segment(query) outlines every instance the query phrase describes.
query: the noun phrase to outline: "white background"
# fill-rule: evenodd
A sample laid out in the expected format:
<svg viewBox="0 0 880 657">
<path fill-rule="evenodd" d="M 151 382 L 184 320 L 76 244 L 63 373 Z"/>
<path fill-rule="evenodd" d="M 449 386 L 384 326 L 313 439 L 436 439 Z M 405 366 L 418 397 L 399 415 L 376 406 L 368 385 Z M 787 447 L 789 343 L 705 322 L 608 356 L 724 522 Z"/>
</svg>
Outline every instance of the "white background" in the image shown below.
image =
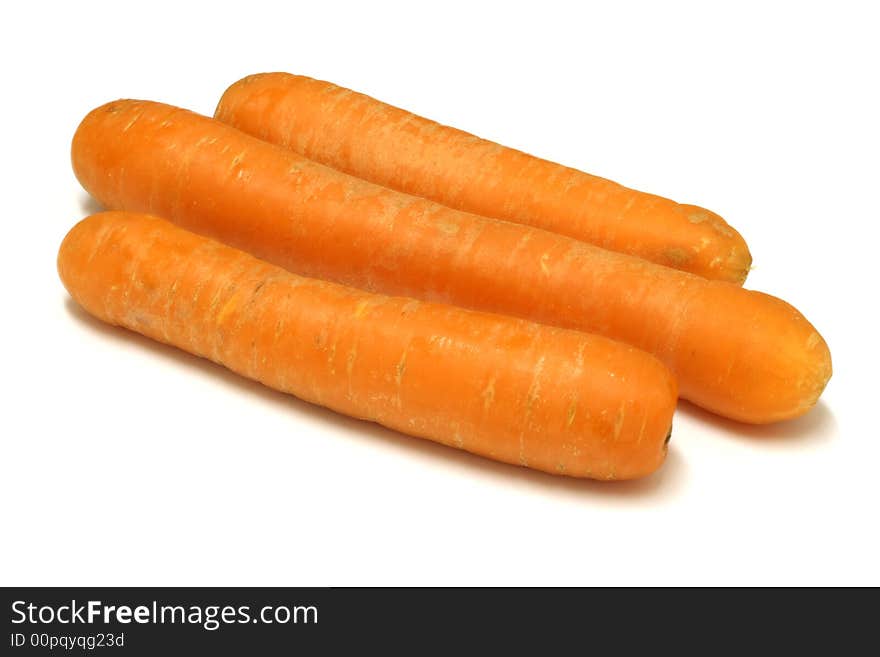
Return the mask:
<svg viewBox="0 0 880 657">
<path fill-rule="evenodd" d="M 877 266 L 880 165 L 877 27 L 870 3 L 605 3 L 403 4 L 248 3 L 192 5 L 183 2 L 14 4 L 0 25 L 3 69 L 2 132 L 3 229 L 2 288 L 3 401 L 0 428 L 0 583 L 9 585 L 718 584 L 880 584 L 878 528 L 880 433 L 878 429 Z M 161 100 L 210 114 L 224 88 L 247 73 L 281 69 L 334 81 L 473 133 L 643 189 L 717 210 L 745 235 L 756 261 L 747 286 L 779 295 L 799 307 L 827 338 L 836 373 L 818 407 L 801 420 L 763 428 L 741 427 L 681 403 L 668 461 L 660 473 L 639 483 L 605 484 L 557 478 L 495 463 L 333 414 L 239 378 L 208 362 L 95 322 L 71 304 L 54 271 L 57 247 L 69 226 L 95 209 L 70 172 L 69 143 L 78 121 L 93 107 L 120 96 Z"/>
</svg>

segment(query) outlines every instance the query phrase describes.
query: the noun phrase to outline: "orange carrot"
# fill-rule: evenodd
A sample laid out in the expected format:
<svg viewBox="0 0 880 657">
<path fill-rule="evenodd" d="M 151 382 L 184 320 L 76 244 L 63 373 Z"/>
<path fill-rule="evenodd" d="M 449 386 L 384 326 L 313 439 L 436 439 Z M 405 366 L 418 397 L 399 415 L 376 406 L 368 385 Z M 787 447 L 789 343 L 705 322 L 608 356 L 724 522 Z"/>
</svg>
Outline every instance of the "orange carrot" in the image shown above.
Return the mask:
<svg viewBox="0 0 880 657">
<path fill-rule="evenodd" d="M 283 73 L 252 74 L 228 88 L 214 113 L 216 117 L 250 134 L 291 149 L 308 158 L 356 176 L 410 194 L 422 196 L 457 209 L 550 230 L 612 250 L 627 253 L 710 278 L 743 283 L 750 268 L 751 257 L 744 239 L 717 214 L 693 205 L 683 205 L 499 145 L 326 82 Z"/>
<path fill-rule="evenodd" d="M 621 340 L 659 356 L 678 378 L 682 396 L 710 410 L 746 422 L 763 423 L 801 415 L 815 403 L 831 374 L 831 360 L 825 341 L 796 309 L 776 298 L 613 252 L 551 232 L 465 213 L 357 179 L 245 134 L 218 121 L 163 104 L 140 101 L 116 101 L 94 110 L 83 120 L 73 140 L 73 166 L 81 184 L 108 208 L 154 213 L 298 273 L 384 293 L 408 296 L 512 315 Z"/>
<path fill-rule="evenodd" d="M 376 295 L 324 281 L 300 277 L 241 252 L 148 215 L 108 212 L 90 216 L 73 228 L 63 242 L 58 257 L 59 274 L 73 298 L 94 316 L 210 359 L 266 385 L 351 416 L 371 420 L 394 429 L 499 460 L 557 474 L 604 479 L 627 479 L 649 474 L 663 462 L 676 400 L 675 379 L 654 356 L 610 340 L 513 318 L 402 298 Z"/>
</svg>

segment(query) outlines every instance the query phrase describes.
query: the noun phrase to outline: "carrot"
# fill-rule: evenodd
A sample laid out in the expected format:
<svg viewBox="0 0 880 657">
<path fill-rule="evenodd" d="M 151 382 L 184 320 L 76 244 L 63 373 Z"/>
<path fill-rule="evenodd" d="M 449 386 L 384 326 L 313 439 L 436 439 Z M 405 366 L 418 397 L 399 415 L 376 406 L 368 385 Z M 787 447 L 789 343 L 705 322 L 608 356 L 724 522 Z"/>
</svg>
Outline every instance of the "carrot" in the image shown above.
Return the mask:
<svg viewBox="0 0 880 657">
<path fill-rule="evenodd" d="M 517 151 L 440 124 L 331 83 L 283 73 L 251 75 L 229 87 L 220 101 L 214 117 L 253 135 L 291 149 L 315 161 L 399 191 L 421 196 L 457 209 L 541 228 L 710 278 L 743 283 L 750 268 L 751 256 L 743 238 L 718 215 L 705 209 L 629 189 L 611 181 Z"/>
<path fill-rule="evenodd" d="M 747 422 L 762 423 L 798 416 L 814 405 L 831 374 L 831 359 L 824 339 L 796 309 L 776 298 L 613 252 L 551 232 L 465 213 L 362 181 L 245 134 L 218 121 L 163 104 L 140 101 L 115 101 L 91 112 L 78 127 L 71 150 L 77 179 L 107 208 L 156 213 L 197 232 L 211 236 L 302 275 L 326 279 L 372 291 L 402 295 L 517 316 L 618 339 L 657 355 L 677 376 L 682 396 L 716 413 Z"/>
<path fill-rule="evenodd" d="M 212 360 L 263 384 L 337 411 L 504 462 L 526 466 L 551 473 L 603 479 L 627 479 L 649 474 L 663 462 L 676 400 L 675 379 L 657 359 L 641 351 L 604 338 L 507 317 L 403 298 L 376 295 L 324 281 L 304 278 L 149 215 L 106 212 L 89 217 L 75 226 L 63 241 L 58 258 L 59 274 L 73 298 L 96 317 Z"/>
</svg>

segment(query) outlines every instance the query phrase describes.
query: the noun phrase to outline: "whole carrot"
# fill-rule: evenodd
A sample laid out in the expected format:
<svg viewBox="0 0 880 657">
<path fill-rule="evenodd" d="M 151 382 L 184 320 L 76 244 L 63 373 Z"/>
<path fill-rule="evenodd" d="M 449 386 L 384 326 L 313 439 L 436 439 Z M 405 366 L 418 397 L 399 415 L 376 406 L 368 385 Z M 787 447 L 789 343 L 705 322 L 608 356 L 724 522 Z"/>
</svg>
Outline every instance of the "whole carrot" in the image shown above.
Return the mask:
<svg viewBox="0 0 880 657">
<path fill-rule="evenodd" d="M 218 121 L 163 104 L 140 101 L 115 101 L 93 111 L 81 122 L 72 144 L 73 166 L 81 184 L 108 208 L 158 213 L 194 231 L 214 237 L 302 275 L 327 279 L 368 290 L 451 303 L 470 308 L 502 313 L 599 334 L 637 346 L 658 356 L 677 375 L 682 396 L 714 412 L 746 422 L 763 423 L 798 416 L 814 405 L 831 374 L 831 359 L 823 338 L 796 309 L 776 298 L 613 252 L 551 232 L 465 213 L 357 179 L 245 134 Z"/>
<path fill-rule="evenodd" d="M 430 199 L 450 207 L 553 231 L 601 246 L 711 278 L 743 283 L 752 260 L 743 238 L 719 216 L 709 210 L 626 188 L 616 183 L 490 142 L 324 81 L 283 73 L 252 74 L 231 86 L 220 100 L 215 117 L 255 136 L 286 147 L 323 164 L 391 188 Z"/>
<path fill-rule="evenodd" d="M 636 349 L 602 338 L 503 316 L 479 313 L 405 298 L 379 296 L 327 282 L 300 277 L 246 254 L 148 215 L 107 212 L 88 217 L 72 229 L 61 245 L 58 260 L 59 274 L 73 298 L 94 316 L 210 359 L 266 385 L 351 416 L 374 421 L 391 428 L 499 460 L 557 474 L 604 479 L 626 479 L 646 475 L 662 464 L 676 400 L 675 379 L 657 359 Z"/>
</svg>

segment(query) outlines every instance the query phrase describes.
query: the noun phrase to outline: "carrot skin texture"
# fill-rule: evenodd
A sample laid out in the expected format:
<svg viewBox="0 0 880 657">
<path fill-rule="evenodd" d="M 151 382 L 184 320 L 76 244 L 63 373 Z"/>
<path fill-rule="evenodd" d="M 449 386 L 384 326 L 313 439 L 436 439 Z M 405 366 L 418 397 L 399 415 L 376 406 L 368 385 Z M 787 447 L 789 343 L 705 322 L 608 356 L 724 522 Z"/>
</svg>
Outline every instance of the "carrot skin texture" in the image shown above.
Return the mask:
<svg viewBox="0 0 880 657">
<path fill-rule="evenodd" d="M 558 474 L 603 479 L 626 479 L 647 475 L 662 464 L 676 400 L 675 379 L 657 359 L 641 351 L 607 339 L 509 317 L 481 313 L 405 298 L 376 295 L 324 281 L 300 277 L 245 253 L 183 229 L 155 216 L 106 211 L 77 223 L 64 240 L 57 257 L 60 277 L 75 300 L 94 316 L 212 360 L 268 386 L 352 416 L 498 460 Z"/>
<path fill-rule="evenodd" d="M 305 157 L 372 182 L 465 211 L 541 228 L 710 278 L 743 284 L 751 265 L 751 255 L 741 235 L 714 212 L 631 189 L 611 181 L 523 153 L 430 120 L 356 92 L 320 80 L 284 73 L 266 73 L 249 76 L 232 85 L 220 100 L 214 117 L 257 137 L 291 149 Z"/>
<path fill-rule="evenodd" d="M 414 297 L 520 317 L 615 338 L 656 355 L 677 375 L 681 395 L 708 410 L 743 422 L 764 423 L 800 416 L 814 405 L 831 375 L 831 354 L 818 332 L 796 309 L 776 298 L 606 250 L 555 233 L 458 211 L 357 179 L 250 136 L 220 122 L 181 109 L 145 101 L 115 101 L 92 111 L 82 122 L 73 139 L 72 158 L 77 179 L 107 208 L 158 214 L 196 232 L 216 238 L 301 275 L 325 279 L 371 291 Z"/>
</svg>

